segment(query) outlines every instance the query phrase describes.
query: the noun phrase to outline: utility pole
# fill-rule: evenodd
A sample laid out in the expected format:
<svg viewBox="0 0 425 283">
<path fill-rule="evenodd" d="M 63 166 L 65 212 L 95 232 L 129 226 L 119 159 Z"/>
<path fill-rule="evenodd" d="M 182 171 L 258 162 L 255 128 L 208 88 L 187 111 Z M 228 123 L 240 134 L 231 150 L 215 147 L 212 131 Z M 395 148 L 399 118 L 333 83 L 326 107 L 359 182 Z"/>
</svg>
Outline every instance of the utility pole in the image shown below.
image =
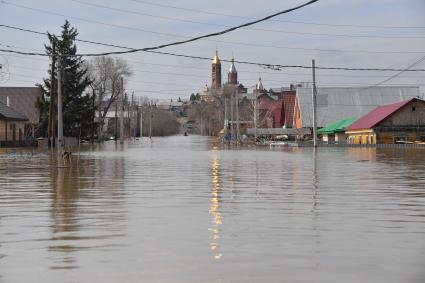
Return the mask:
<svg viewBox="0 0 425 283">
<path fill-rule="evenodd" d="M 255 91 L 254 109 L 254 135 L 255 139 L 254 141 L 255 145 L 257 141 L 257 129 L 258 119 L 257 115 L 258 103 L 258 91 Z"/>
<path fill-rule="evenodd" d="M 224 98 L 224 131 L 226 134 L 227 130 L 227 97 L 225 93 Z"/>
<path fill-rule="evenodd" d="M 58 111 L 58 142 L 57 147 L 59 148 L 63 147 L 63 127 L 62 98 L 62 59 L 60 56 L 58 59 L 57 82 L 58 80 L 58 95 L 57 99 Z"/>
<path fill-rule="evenodd" d="M 124 106 L 124 90 L 123 83 L 123 79 L 121 76 L 121 81 L 120 98 L 121 101 L 120 106 L 120 143 L 123 144 L 124 142 L 124 114 L 123 110 Z"/>
<path fill-rule="evenodd" d="M 50 95 L 49 110 L 48 131 L 48 146 L 50 147 L 54 147 L 54 132 L 55 134 L 54 120 L 53 115 L 54 117 L 54 91 L 55 93 L 54 84 L 54 79 L 56 59 L 55 52 L 55 41 L 53 38 L 52 47 L 52 53 L 51 72 L 51 76 Z"/>
<path fill-rule="evenodd" d="M 233 95 L 230 95 L 230 116 L 231 124 L 230 122 L 231 128 L 231 135 L 233 141 L 235 137 L 234 132 L 234 99 Z"/>
<path fill-rule="evenodd" d="M 240 140 L 240 133 L 239 116 L 239 101 L 238 92 L 238 88 L 236 88 L 236 124 L 236 139 L 238 143 Z"/>
<path fill-rule="evenodd" d="M 313 143 L 314 147 L 317 147 L 317 101 L 316 79 L 315 72 L 315 61 L 313 58 L 312 63 L 312 77 L 313 81 L 312 86 L 312 96 L 313 116 Z"/>
<path fill-rule="evenodd" d="M 152 102 L 149 103 L 150 112 L 149 127 L 149 138 L 152 139 L 152 120 L 153 116 L 152 109 Z"/>
<path fill-rule="evenodd" d="M 143 136 L 143 106 L 141 106 L 140 109 L 140 137 L 142 140 Z"/>
</svg>

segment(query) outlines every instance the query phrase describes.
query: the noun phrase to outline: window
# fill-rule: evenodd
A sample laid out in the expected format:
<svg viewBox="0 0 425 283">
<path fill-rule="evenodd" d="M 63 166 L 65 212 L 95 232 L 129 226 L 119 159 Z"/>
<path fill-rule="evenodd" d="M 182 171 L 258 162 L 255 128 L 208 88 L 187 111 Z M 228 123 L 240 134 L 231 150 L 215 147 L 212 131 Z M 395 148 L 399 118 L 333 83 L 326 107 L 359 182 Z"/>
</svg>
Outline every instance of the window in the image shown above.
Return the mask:
<svg viewBox="0 0 425 283">
<path fill-rule="evenodd" d="M 394 143 L 406 143 L 407 141 L 407 137 L 405 136 L 394 136 Z"/>
<path fill-rule="evenodd" d="M 420 136 L 420 140 L 421 142 L 425 142 L 425 135 L 421 135 L 423 136 Z"/>
</svg>

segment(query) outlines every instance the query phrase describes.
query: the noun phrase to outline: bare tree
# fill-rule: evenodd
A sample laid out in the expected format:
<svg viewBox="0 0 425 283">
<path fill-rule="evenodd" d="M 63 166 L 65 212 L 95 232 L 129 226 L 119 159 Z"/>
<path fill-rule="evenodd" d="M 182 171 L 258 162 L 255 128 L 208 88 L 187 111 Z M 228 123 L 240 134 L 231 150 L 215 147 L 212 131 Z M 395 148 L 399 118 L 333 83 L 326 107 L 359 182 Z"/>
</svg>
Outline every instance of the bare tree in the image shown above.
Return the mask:
<svg viewBox="0 0 425 283">
<path fill-rule="evenodd" d="M 89 76 L 92 82 L 91 87 L 93 92 L 97 97 L 98 123 L 99 123 L 98 134 L 98 138 L 100 141 L 103 137 L 102 132 L 105 122 L 105 118 L 112 105 L 118 100 L 120 93 L 124 88 L 121 84 L 121 78 L 124 78 L 124 83 L 125 85 L 125 78 L 131 77 L 132 72 L 128 64 L 125 60 L 108 56 L 102 56 L 100 57 L 96 57 L 88 62 L 88 70 Z"/>
</svg>

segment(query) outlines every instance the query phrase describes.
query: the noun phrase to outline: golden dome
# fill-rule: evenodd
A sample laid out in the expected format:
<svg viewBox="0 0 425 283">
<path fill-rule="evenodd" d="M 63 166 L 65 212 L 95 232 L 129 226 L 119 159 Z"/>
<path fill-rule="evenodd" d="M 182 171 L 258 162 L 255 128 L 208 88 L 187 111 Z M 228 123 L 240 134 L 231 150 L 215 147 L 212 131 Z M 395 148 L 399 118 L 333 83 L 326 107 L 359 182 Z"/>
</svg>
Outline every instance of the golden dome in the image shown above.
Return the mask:
<svg viewBox="0 0 425 283">
<path fill-rule="evenodd" d="M 212 64 L 221 64 L 220 60 L 218 56 L 218 51 L 216 50 L 215 56 L 214 56 Z"/>
</svg>

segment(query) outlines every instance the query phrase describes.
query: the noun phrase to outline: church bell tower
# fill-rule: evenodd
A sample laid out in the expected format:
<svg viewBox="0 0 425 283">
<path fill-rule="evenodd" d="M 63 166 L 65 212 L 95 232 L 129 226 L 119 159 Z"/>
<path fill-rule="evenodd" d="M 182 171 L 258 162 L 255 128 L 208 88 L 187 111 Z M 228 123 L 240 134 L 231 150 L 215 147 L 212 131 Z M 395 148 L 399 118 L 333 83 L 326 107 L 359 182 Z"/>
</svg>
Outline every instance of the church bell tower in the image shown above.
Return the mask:
<svg viewBox="0 0 425 283">
<path fill-rule="evenodd" d="M 221 88 L 221 79 L 222 81 L 221 72 L 221 64 L 220 60 L 218 56 L 218 52 L 216 49 L 215 57 L 213 58 L 212 65 L 212 83 L 211 87 L 215 89 L 217 89 Z"/>
</svg>

